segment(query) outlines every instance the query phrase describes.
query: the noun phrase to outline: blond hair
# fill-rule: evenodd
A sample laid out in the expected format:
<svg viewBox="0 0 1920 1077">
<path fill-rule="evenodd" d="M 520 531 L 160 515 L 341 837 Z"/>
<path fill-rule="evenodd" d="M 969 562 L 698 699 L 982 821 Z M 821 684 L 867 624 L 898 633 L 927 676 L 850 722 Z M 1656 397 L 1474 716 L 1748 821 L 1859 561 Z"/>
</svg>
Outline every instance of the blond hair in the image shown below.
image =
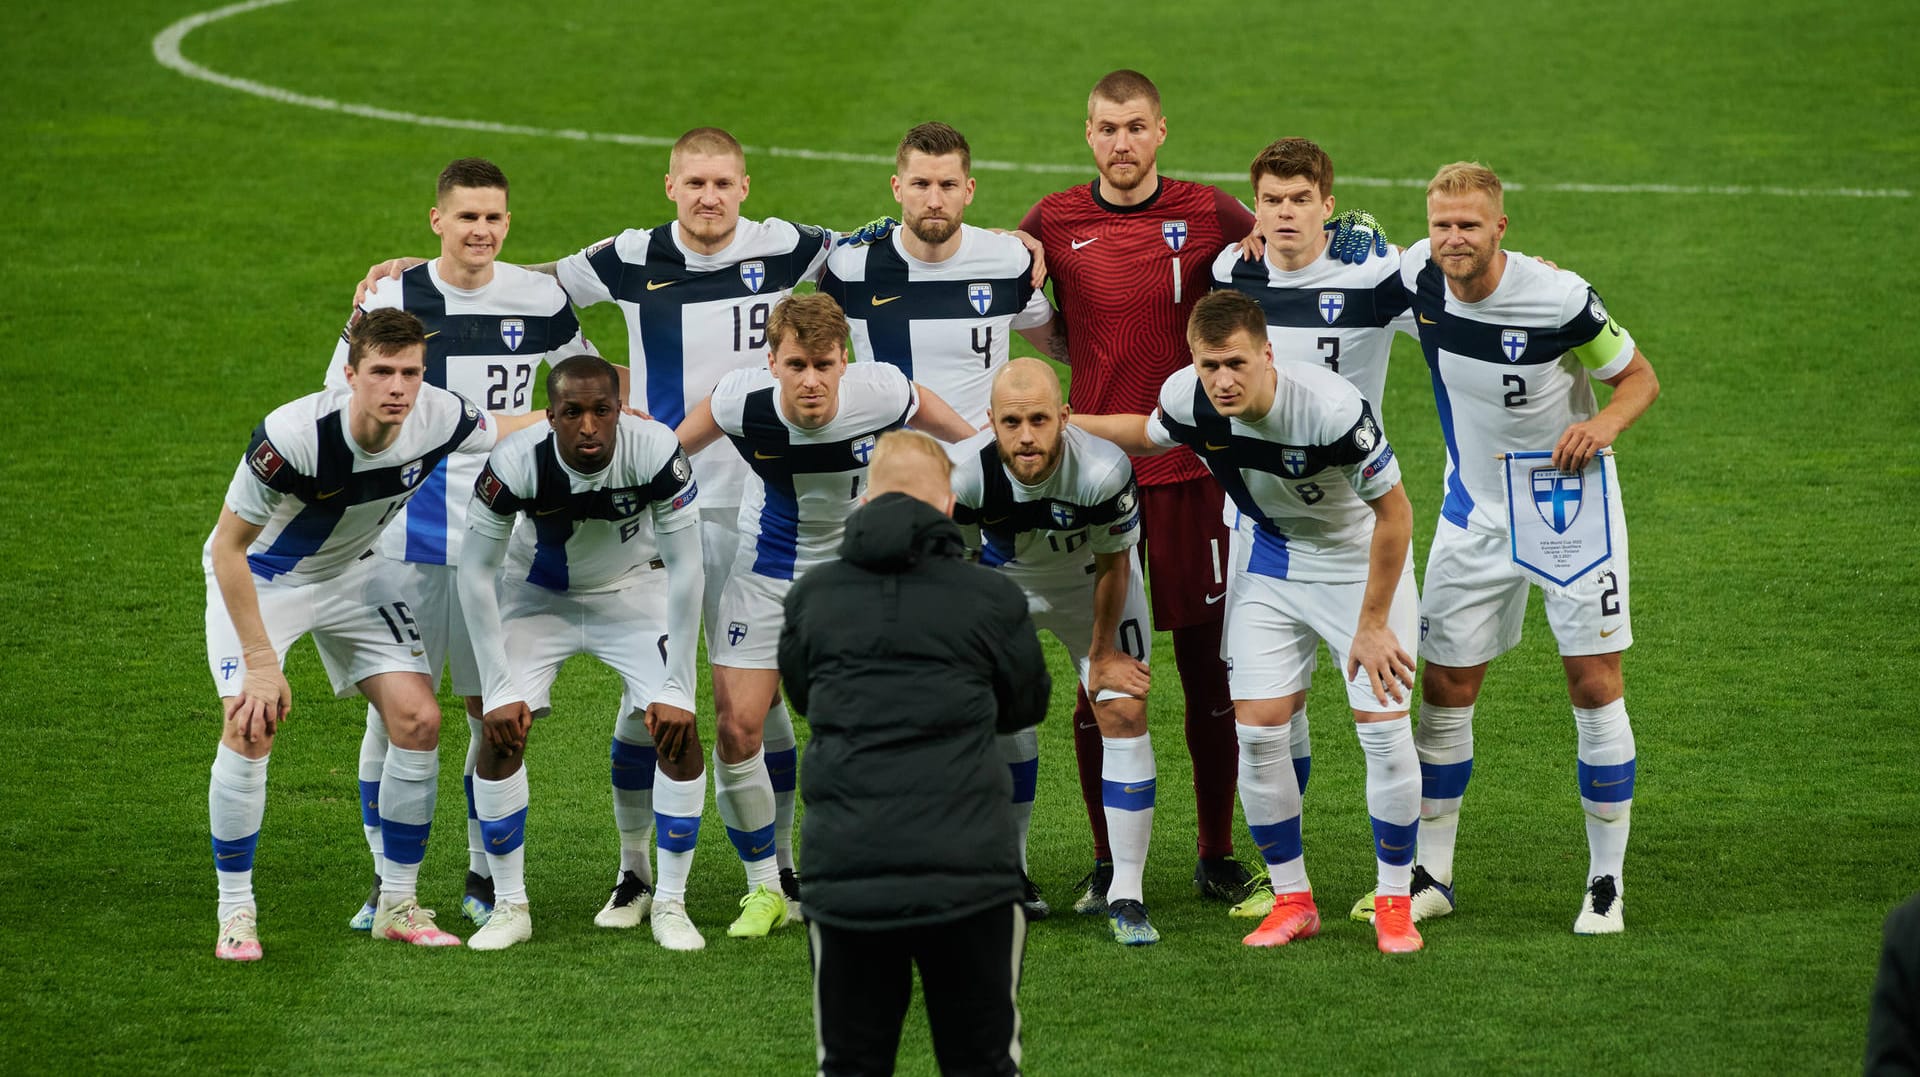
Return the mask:
<svg viewBox="0 0 1920 1077">
<path fill-rule="evenodd" d="M 743 172 L 745 167 L 745 155 L 743 146 L 726 130 L 715 127 L 700 127 L 688 131 L 677 140 L 670 151 L 669 172 L 676 172 L 682 156 L 687 154 L 709 156 L 732 156 L 739 160 Z"/>
<path fill-rule="evenodd" d="M 1457 196 L 1477 192 L 1485 193 L 1490 199 L 1496 213 L 1503 212 L 1503 191 L 1500 179 L 1492 170 L 1477 162 L 1459 161 L 1442 166 L 1427 186 L 1427 195 Z"/>
<path fill-rule="evenodd" d="M 952 463 L 942 445 L 926 433 L 909 430 L 896 430 L 881 434 L 873 451 L 869 466 L 867 498 L 872 499 L 887 493 L 904 493 L 946 512 L 950 508 Z"/>
<path fill-rule="evenodd" d="M 1131 69 L 1119 69 L 1111 72 L 1101 78 L 1091 90 L 1088 101 L 1088 114 L 1091 119 L 1096 100 L 1117 104 L 1123 104 L 1135 100 L 1144 100 L 1149 104 L 1151 113 L 1156 117 L 1161 116 L 1161 98 L 1156 86 L 1146 75 Z"/>
</svg>

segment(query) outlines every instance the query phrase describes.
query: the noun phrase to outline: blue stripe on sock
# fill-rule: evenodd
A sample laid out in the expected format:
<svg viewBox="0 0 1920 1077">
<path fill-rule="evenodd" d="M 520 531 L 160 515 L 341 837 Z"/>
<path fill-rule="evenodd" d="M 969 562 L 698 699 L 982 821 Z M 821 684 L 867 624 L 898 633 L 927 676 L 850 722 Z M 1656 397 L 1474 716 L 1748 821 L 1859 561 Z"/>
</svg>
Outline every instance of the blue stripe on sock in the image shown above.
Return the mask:
<svg viewBox="0 0 1920 1077">
<path fill-rule="evenodd" d="M 1312 757 L 1309 755 L 1292 757 L 1292 765 L 1296 776 L 1298 788 L 1302 794 L 1306 791 L 1311 771 Z"/>
<path fill-rule="evenodd" d="M 1578 763 L 1578 780 L 1580 795 L 1585 799 L 1601 803 L 1615 803 L 1631 800 L 1633 793 L 1636 765 L 1636 760 L 1630 759 L 1624 763 L 1611 765 L 1591 765 L 1584 761 Z"/>
<path fill-rule="evenodd" d="M 754 862 L 774 856 L 774 824 L 770 823 L 764 827 L 750 832 L 743 832 L 728 826 L 727 834 L 743 861 Z"/>
<path fill-rule="evenodd" d="M 1279 865 L 1298 858 L 1302 855 L 1301 819 L 1299 815 L 1277 823 L 1249 826 L 1257 848 L 1268 865 Z"/>
<path fill-rule="evenodd" d="M 371 781 L 359 781 L 360 807 L 364 826 L 375 827 L 379 826 L 378 801 L 380 781 L 378 779 Z"/>
<path fill-rule="evenodd" d="M 383 858 L 401 864 L 418 864 L 423 860 L 432 822 L 416 824 L 399 822 L 382 817 L 380 821 L 382 836 Z"/>
<path fill-rule="evenodd" d="M 463 784 L 467 809 L 467 818 L 478 821 L 474 787 L 474 775 L 467 774 L 463 776 Z"/>
<path fill-rule="evenodd" d="M 1038 763 L 1037 758 L 1008 764 L 1013 786 L 1012 803 L 1018 804 L 1031 803 L 1036 799 Z"/>
<path fill-rule="evenodd" d="M 671 852 L 688 852 L 694 849 L 697 841 L 701 821 L 699 817 L 678 817 L 655 812 L 655 827 L 658 846 L 661 850 Z"/>
<path fill-rule="evenodd" d="M 527 808 L 523 807 L 507 816 L 494 820 L 481 820 L 480 825 L 485 851 L 491 855 L 504 855 L 522 847 L 524 843 Z"/>
<path fill-rule="evenodd" d="M 657 751 L 653 746 L 629 744 L 616 738 L 611 741 L 610 757 L 611 765 L 611 782 L 614 788 L 624 790 L 650 790 L 654 786 L 657 761 Z"/>
<path fill-rule="evenodd" d="M 1137 782 L 1117 782 L 1109 780 L 1102 780 L 1102 802 L 1104 807 L 1127 811 L 1140 811 L 1154 808 L 1156 783 L 1153 778 Z"/>
<path fill-rule="evenodd" d="M 1376 856 L 1387 865 L 1402 866 L 1410 865 L 1414 861 L 1418 821 L 1402 824 L 1389 823 L 1376 817 L 1370 817 L 1373 832 Z"/>
<path fill-rule="evenodd" d="M 795 791 L 797 783 L 798 748 L 794 748 L 765 752 L 765 762 L 774 793 L 787 793 Z"/>
<path fill-rule="evenodd" d="M 252 834 L 239 839 L 225 840 L 213 836 L 211 843 L 217 871 L 230 872 L 251 871 L 258 839 L 258 830 Z"/>
<path fill-rule="evenodd" d="M 1472 769 L 1472 758 L 1461 762 L 1449 764 L 1430 764 L 1423 761 L 1420 765 L 1422 780 L 1422 797 L 1429 800 L 1444 800 L 1462 797 L 1468 785 Z"/>
</svg>

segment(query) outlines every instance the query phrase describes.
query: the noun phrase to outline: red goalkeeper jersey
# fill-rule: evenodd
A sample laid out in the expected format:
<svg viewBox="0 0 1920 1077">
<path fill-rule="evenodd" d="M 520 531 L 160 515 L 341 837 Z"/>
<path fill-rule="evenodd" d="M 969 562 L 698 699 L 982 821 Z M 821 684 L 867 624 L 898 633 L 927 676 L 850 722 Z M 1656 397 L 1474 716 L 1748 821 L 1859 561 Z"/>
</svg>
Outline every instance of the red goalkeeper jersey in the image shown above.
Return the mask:
<svg viewBox="0 0 1920 1077">
<path fill-rule="evenodd" d="M 1158 192 L 1138 206 L 1116 206 L 1099 197 L 1097 181 L 1047 196 L 1031 209 L 1019 226 L 1042 242 L 1057 304 L 1067 324 L 1071 371 L 1068 403 L 1074 410 L 1094 414 L 1151 414 L 1165 378 L 1192 362 L 1185 331 L 1193 306 L 1210 289 L 1211 263 L 1221 250 L 1253 231 L 1254 217 L 1239 201 L 1213 186 L 1161 177 Z M 1209 473 L 1190 450 L 1181 448 L 1160 457 L 1133 459 L 1136 478 L 1141 485 L 1163 485 L 1204 477 Z"/>
</svg>

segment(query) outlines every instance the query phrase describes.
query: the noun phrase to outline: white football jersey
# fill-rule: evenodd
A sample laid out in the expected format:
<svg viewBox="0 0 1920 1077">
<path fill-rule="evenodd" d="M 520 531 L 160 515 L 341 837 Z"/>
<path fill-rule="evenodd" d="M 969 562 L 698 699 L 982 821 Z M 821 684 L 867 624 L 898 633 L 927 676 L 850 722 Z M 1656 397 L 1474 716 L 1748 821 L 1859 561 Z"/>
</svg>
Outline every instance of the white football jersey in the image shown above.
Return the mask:
<svg viewBox="0 0 1920 1077">
<path fill-rule="evenodd" d="M 953 256 L 938 264 L 921 261 L 908 254 L 900 227 L 881 243 L 835 248 L 828 258 L 819 290 L 837 300 L 849 319 L 855 359 L 886 362 L 900 368 L 911 380 L 931 390 L 977 428 L 987 422 L 992 377 L 1008 361 L 1011 332 L 1048 324 L 1053 311 L 1044 293 L 1030 286 L 1031 255 L 1017 238 L 962 224 L 960 247 Z"/>
<path fill-rule="evenodd" d="M 835 417 L 817 429 L 804 429 L 790 422 L 780 410 L 778 383 L 766 367 L 729 373 L 714 390 L 711 407 L 715 420 L 751 466 L 757 480 L 749 485 L 739 512 L 740 551 L 736 564 L 747 564 L 753 573 L 775 579 L 796 579 L 812 566 L 837 556 L 847 516 L 858 506 L 866 484 L 867 466 L 879 434 L 903 426 L 917 411 L 918 399 L 913 383 L 897 368 L 883 363 L 849 363 L 839 385 Z"/>
<path fill-rule="evenodd" d="M 674 222 L 650 229 L 629 229 L 558 262 L 559 281 L 580 307 L 609 302 L 617 303 L 628 325 L 632 405 L 673 428 L 731 371 L 767 365 L 766 329 L 771 309 L 800 283 L 817 281 L 836 236 L 829 230 L 772 218 L 762 221 L 741 218 L 732 242 L 711 256 L 686 250 Z M 731 446 L 717 443 L 693 457 L 706 508 L 738 506 L 750 472 Z"/>
<path fill-rule="evenodd" d="M 1398 250 L 1356 266 L 1343 263 L 1328 250 L 1309 266 L 1289 271 L 1274 266 L 1269 259 L 1243 260 L 1236 245 L 1221 252 L 1213 264 L 1213 289 L 1233 289 L 1254 298 L 1264 309 L 1275 359 L 1320 364 L 1354 383 L 1379 417 L 1394 331 L 1416 334 L 1409 298 L 1399 278 Z"/>
<path fill-rule="evenodd" d="M 1138 544 L 1141 536 L 1138 495 L 1129 458 L 1118 446 L 1071 425 L 1063 426 L 1060 460 L 1054 473 L 1032 487 L 1014 478 L 1001 459 L 993 431 L 986 431 L 947 449 L 954 462 L 952 484 L 956 499 L 954 519 L 963 526 L 979 528 L 981 564 L 1000 568 L 1029 591 L 1079 580 L 1087 583 L 1090 602 L 1094 554 L 1122 552 Z"/>
<path fill-rule="evenodd" d="M 475 531 L 497 538 L 511 535 L 505 566 L 505 575 L 557 592 L 586 593 L 616 590 L 654 561 L 656 551 L 650 537 L 698 524 L 694 471 L 672 431 L 659 422 L 622 414 L 611 461 L 595 474 L 576 473 L 561 457 L 554 432 L 547 426 L 529 427 L 503 439 L 490 454 L 474 488 L 469 524 Z"/>
<path fill-rule="evenodd" d="M 394 443 L 379 453 L 367 453 L 347 432 L 348 391 L 325 391 L 305 396 L 273 410 L 259 426 L 229 486 L 224 503 L 239 517 L 264 528 L 248 550 L 249 565 L 256 577 L 298 585 L 331 578 L 371 551 L 384 528 L 427 486 L 425 480 L 442 460 L 453 453 L 483 456 L 494 444 L 496 433 L 484 412 L 454 393 L 424 384 Z M 206 569 L 211 570 L 212 534 L 202 552 Z"/>
<path fill-rule="evenodd" d="M 1193 367 L 1178 370 L 1163 384 L 1158 407 L 1147 423 L 1148 437 L 1161 446 L 1187 445 L 1198 454 L 1240 512 L 1240 528 L 1252 547 L 1247 571 L 1278 578 L 1308 581 L 1347 582 L 1367 580 L 1374 513 L 1365 502 L 1387 494 L 1400 479 L 1399 465 L 1370 405 L 1353 385 L 1324 368 L 1298 363 L 1275 363 L 1275 396 L 1269 411 L 1255 422 L 1221 416 L 1208 399 Z"/>
<path fill-rule="evenodd" d="M 1509 451 L 1551 450 L 1568 426 L 1596 415 L 1597 403 L 1589 379 L 1606 380 L 1623 372 L 1636 352 L 1633 337 L 1611 320 L 1598 294 L 1576 273 L 1551 268 L 1517 251 L 1508 251 L 1500 282 L 1490 296 L 1474 304 L 1455 299 L 1425 239 L 1406 250 L 1399 274 L 1414 303 L 1423 353 L 1431 371 L 1439 417 L 1447 449 L 1442 515 L 1457 525 L 1492 534 L 1507 533 L 1501 455 Z"/>
<path fill-rule="evenodd" d="M 597 353 L 582 334 L 568 299 L 553 278 L 509 263 L 495 263 L 493 280 L 476 290 L 456 289 L 441 278 L 434 260 L 377 283 L 354 315 L 373 309 L 399 308 L 420 318 L 427 332 L 425 383 L 455 392 L 491 412 L 518 416 L 529 411 L 538 367 L 573 354 Z M 424 564 L 457 564 L 460 539 L 466 529 L 465 511 L 481 461 L 473 456 L 453 456 L 433 471 L 397 524 L 383 535 L 380 550 L 387 557 Z M 343 329 L 324 379 L 327 389 L 344 389 L 349 330 Z"/>
</svg>

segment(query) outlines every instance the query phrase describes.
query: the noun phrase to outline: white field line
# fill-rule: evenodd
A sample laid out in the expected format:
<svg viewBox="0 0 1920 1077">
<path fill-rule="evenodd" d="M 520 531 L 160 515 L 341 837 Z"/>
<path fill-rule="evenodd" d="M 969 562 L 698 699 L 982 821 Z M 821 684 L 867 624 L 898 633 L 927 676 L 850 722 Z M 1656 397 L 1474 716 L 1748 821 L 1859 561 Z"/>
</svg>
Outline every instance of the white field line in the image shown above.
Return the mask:
<svg viewBox="0 0 1920 1077">
<path fill-rule="evenodd" d="M 432 116 L 309 95 L 217 72 L 184 58 L 180 44 L 194 30 L 217 21 L 293 0 L 247 0 L 185 17 L 158 33 L 151 44 L 157 62 L 190 78 L 289 105 L 411 125 L 538 138 L 548 138 L 660 148 L 672 147 L 674 137 L 550 128 L 459 118 Z M 1569 182 L 1540 183 L 1507 182 L 1506 189 L 1585 194 L 1657 194 L 1699 196 L 1772 196 L 1802 198 L 1912 198 L 1912 190 L 1897 188 L 1803 188 L 1767 185 L 1696 185 L 1657 183 L 1609 184 Z M 832 162 L 893 166 L 894 155 L 771 146 L 749 148 L 749 154 Z M 1040 174 L 1084 175 L 1092 171 L 1088 162 L 1069 164 L 1021 162 L 974 159 L 975 170 Z M 1342 177 L 1339 182 L 1346 186 L 1425 189 L 1425 178 Z M 1245 181 L 1245 171 L 1182 173 L 1189 178 L 1218 183 Z"/>
</svg>

